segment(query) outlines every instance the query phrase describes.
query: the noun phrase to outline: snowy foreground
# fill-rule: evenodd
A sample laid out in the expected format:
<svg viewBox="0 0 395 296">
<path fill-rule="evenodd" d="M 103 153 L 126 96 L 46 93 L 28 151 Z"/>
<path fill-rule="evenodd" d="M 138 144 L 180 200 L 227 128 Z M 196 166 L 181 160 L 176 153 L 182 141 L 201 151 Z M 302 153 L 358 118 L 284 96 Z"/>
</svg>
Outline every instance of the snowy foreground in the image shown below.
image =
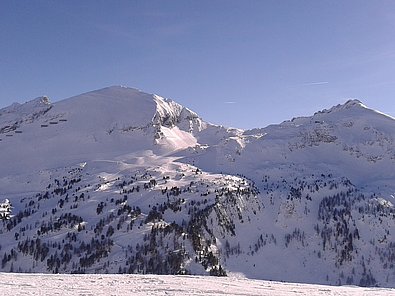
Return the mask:
<svg viewBox="0 0 395 296">
<path fill-rule="evenodd" d="M 85 295 L 166 295 L 359 295 L 395 295 L 395 289 L 354 287 L 346 286 L 329 286 L 306 284 L 286 283 L 269 281 L 253 280 L 235 277 L 176 276 L 140 275 L 58 275 L 0 273 L 0 295 Z"/>
</svg>

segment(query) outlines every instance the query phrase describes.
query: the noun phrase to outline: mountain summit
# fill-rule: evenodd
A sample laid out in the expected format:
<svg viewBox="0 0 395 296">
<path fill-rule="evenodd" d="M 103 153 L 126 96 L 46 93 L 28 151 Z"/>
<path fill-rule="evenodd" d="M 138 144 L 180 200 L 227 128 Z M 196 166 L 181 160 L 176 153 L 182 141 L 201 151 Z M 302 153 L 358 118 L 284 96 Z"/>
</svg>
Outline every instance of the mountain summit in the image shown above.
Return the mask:
<svg viewBox="0 0 395 296">
<path fill-rule="evenodd" d="M 253 278 L 325 284 L 395 287 L 394 265 L 395 209 L 395 120 L 354 100 L 316 113 L 309 117 L 299 117 L 279 124 L 251 130 L 232 129 L 207 123 L 192 111 L 171 100 L 130 88 L 114 86 L 82 94 L 53 104 L 44 96 L 23 104 L 14 104 L 0 110 L 0 200 L 7 200 L 7 219 L 1 222 L 0 254 L 2 271 L 58 273 L 136 273 L 224 275 L 235 272 Z"/>
<path fill-rule="evenodd" d="M 80 95 L 51 104 L 46 97 L 39 98 L 21 105 L 15 104 L 0 110 L 0 138 L 2 146 L 3 156 L 2 163 L 15 172 L 23 168 L 26 169 L 54 167 L 90 160 L 105 155 L 112 158 L 121 154 L 147 150 L 168 152 L 196 145 L 194 134 L 199 132 L 208 126 L 195 113 L 173 101 L 165 99 L 159 96 L 145 93 L 135 89 L 118 86 L 113 86 Z M 23 159 L 23 164 L 18 163 Z M 8 174 L 9 170 L 2 173 Z"/>
</svg>

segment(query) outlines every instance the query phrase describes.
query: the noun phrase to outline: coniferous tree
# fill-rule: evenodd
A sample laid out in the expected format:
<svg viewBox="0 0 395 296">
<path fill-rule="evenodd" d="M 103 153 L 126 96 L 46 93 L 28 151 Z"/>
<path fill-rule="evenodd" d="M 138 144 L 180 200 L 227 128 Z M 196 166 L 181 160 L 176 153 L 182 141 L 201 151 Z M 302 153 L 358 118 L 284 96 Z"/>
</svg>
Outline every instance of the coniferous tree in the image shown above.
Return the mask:
<svg viewBox="0 0 395 296">
<path fill-rule="evenodd" d="M 12 206 L 9 200 L 7 199 L 6 199 L 1 203 L 0 204 L 0 220 L 7 220 L 11 218 L 12 217 L 11 212 L 12 214 Z"/>
</svg>

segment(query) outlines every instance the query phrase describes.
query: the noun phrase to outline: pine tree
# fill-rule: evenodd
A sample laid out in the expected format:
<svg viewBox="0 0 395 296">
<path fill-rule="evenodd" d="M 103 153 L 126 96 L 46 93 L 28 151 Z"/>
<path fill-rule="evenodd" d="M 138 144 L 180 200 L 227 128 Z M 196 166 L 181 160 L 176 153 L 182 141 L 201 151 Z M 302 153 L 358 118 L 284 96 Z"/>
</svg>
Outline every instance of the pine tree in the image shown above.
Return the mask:
<svg viewBox="0 0 395 296">
<path fill-rule="evenodd" d="M 7 220 L 11 218 L 12 216 L 11 214 L 12 210 L 12 206 L 9 200 L 7 199 L 6 199 L 1 203 L 0 204 L 0 220 Z"/>
</svg>

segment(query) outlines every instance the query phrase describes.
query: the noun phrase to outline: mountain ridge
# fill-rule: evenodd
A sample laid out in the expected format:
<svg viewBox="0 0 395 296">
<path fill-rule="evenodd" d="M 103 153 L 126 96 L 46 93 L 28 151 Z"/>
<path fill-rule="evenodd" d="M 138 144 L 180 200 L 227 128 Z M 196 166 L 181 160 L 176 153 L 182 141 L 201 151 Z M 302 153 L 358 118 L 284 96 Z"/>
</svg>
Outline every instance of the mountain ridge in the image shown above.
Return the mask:
<svg viewBox="0 0 395 296">
<path fill-rule="evenodd" d="M 18 272 L 203 274 L 224 275 L 228 272 L 236 272 L 254 278 L 313 283 L 395 287 L 394 265 L 395 211 L 395 120 L 369 108 L 356 99 L 312 115 L 257 129 L 246 130 L 223 127 L 206 122 L 194 112 L 174 101 L 126 87 L 112 86 L 52 103 L 44 96 L 24 104 L 15 104 L 0 110 L 0 164 L 0 199 L 8 199 L 12 204 L 12 218 L 3 221 L 0 230 L 4 240 L 0 245 L 1 270 Z"/>
</svg>

